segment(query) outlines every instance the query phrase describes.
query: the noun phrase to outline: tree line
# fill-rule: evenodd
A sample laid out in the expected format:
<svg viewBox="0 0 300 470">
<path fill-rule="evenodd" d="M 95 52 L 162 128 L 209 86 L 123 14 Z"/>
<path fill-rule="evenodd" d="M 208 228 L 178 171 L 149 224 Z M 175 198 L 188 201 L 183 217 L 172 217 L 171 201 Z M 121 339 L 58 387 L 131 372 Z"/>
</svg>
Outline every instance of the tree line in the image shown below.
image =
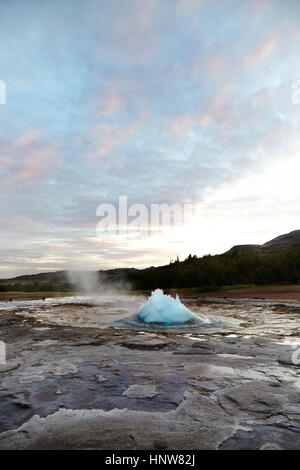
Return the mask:
<svg viewBox="0 0 300 470">
<path fill-rule="evenodd" d="M 200 257 L 190 255 L 183 261 L 176 260 L 165 266 L 154 268 L 150 268 L 139 273 L 133 273 L 129 276 L 132 284 L 135 289 L 153 289 L 159 287 L 164 289 L 169 288 L 179 288 L 198 287 L 202 290 L 213 290 L 225 286 L 232 286 L 246 284 L 264 285 L 281 283 L 296 284 L 300 281 L 300 248 L 293 248 L 279 251 L 269 252 L 257 252 L 253 251 L 225 254 L 212 256 L 208 255 Z"/>
</svg>

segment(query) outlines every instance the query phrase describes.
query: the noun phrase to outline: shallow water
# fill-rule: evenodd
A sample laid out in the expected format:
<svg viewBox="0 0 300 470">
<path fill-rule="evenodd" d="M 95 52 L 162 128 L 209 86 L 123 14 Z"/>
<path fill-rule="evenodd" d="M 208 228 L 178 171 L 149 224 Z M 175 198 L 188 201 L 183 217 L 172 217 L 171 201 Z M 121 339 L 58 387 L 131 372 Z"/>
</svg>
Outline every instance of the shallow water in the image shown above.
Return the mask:
<svg viewBox="0 0 300 470">
<path fill-rule="evenodd" d="M 138 317 L 138 313 L 147 300 L 144 296 L 116 295 L 109 295 L 105 296 L 87 296 L 59 297 L 47 298 L 44 300 L 39 299 L 17 300 L 0 302 L 0 312 L 14 312 L 25 317 L 34 317 L 38 322 L 85 327 L 92 327 L 101 328 L 109 326 L 114 326 L 138 329 L 165 329 L 176 330 L 181 329 L 185 330 L 199 328 L 203 323 L 203 326 L 209 326 L 215 322 L 206 315 L 204 317 L 199 308 L 195 308 L 195 312 L 190 312 L 190 320 L 181 325 L 163 325 L 158 322 L 145 322 Z"/>
<path fill-rule="evenodd" d="M 215 326 L 218 322 L 216 320 L 210 319 L 206 322 L 203 322 L 201 318 L 196 315 L 196 319 L 192 321 L 179 324 L 177 323 L 172 325 L 168 324 L 163 324 L 159 322 L 152 322 L 146 323 L 140 319 L 135 313 L 134 315 L 125 318 L 117 322 L 116 321 L 116 326 L 136 329 L 139 330 L 149 330 L 166 331 L 182 332 L 186 333 L 190 331 L 199 330 L 203 331 L 208 328 Z"/>
<path fill-rule="evenodd" d="M 119 320 L 129 315 L 140 307 L 145 299 L 141 296 L 108 295 L 106 296 L 73 296 L 46 298 L 44 301 L 40 299 L 16 300 L 9 302 L 0 302 L 0 312 L 14 312 L 25 317 L 34 317 L 37 321 L 56 324 L 85 327 L 105 327 L 111 325 L 114 321 Z"/>
</svg>

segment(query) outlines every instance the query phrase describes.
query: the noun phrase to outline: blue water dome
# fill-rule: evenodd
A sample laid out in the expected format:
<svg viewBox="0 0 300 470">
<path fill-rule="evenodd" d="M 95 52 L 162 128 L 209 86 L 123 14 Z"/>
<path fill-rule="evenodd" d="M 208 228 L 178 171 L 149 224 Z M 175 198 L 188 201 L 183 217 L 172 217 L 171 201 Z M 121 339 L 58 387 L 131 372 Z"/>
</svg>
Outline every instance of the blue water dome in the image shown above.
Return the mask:
<svg viewBox="0 0 300 470">
<path fill-rule="evenodd" d="M 137 312 L 138 319 L 146 323 L 158 323 L 166 325 L 177 325 L 190 322 L 191 323 L 199 321 L 199 317 L 194 314 L 182 304 L 178 296 L 175 298 L 169 295 L 165 295 L 161 289 L 156 289 L 151 295 L 148 300 Z"/>
</svg>

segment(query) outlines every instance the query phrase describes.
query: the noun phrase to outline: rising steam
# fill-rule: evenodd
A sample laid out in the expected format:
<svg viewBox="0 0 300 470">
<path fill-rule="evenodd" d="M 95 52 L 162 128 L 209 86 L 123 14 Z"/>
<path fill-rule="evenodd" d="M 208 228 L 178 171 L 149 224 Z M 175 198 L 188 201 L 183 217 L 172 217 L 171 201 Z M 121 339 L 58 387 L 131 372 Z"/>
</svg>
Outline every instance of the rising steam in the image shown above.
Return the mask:
<svg viewBox="0 0 300 470">
<path fill-rule="evenodd" d="M 94 298 L 106 296 L 119 295 L 126 293 L 130 290 L 130 286 L 128 282 L 127 282 L 122 279 L 113 278 L 109 276 L 102 272 L 96 271 L 70 270 L 67 273 L 67 278 L 72 287 L 78 292 L 80 293 Z"/>
</svg>

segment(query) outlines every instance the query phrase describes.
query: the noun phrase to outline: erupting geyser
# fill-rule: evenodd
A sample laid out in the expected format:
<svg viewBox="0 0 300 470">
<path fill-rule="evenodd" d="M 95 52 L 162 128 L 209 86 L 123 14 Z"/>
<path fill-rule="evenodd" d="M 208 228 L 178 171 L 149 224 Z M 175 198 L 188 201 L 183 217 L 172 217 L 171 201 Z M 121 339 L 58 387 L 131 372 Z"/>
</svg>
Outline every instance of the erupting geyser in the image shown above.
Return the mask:
<svg viewBox="0 0 300 470">
<path fill-rule="evenodd" d="M 178 296 L 175 298 L 169 295 L 165 295 L 161 289 L 156 289 L 151 295 L 146 303 L 138 310 L 137 315 L 138 319 L 139 319 L 146 323 L 158 323 L 166 325 L 177 325 L 191 322 L 195 322 L 200 319 L 195 315 L 182 304 Z"/>
</svg>

